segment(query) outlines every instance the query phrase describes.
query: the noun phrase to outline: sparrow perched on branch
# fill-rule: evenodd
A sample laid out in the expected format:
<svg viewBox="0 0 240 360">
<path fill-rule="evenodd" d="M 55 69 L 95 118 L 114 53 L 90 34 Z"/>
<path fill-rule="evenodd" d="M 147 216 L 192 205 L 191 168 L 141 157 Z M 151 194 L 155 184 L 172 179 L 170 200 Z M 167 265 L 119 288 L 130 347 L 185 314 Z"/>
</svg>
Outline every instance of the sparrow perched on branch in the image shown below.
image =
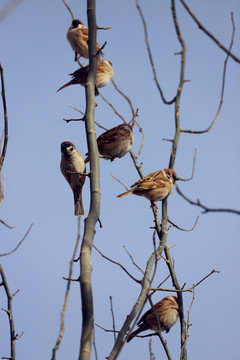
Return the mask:
<svg viewBox="0 0 240 360">
<path fill-rule="evenodd" d="M 140 196 L 142 196 L 153 202 L 164 200 L 171 192 L 174 184 L 176 180 L 178 180 L 176 173 L 173 169 L 162 169 L 164 170 L 154 172 L 150 174 L 139 180 L 132 185 L 131 184 L 131 189 L 117 196 L 117 197 L 121 198 L 125 196 L 130 194 L 134 194 Z"/>
<path fill-rule="evenodd" d="M 178 302 L 176 296 L 168 296 L 159 301 L 154 306 L 156 314 L 158 317 L 160 325 L 160 332 L 165 331 L 168 333 L 171 327 L 177 322 L 179 314 L 178 311 Z M 151 330 L 158 331 L 158 328 L 156 318 L 153 309 L 151 308 L 143 315 L 137 324 L 139 328 L 133 332 L 132 332 L 127 341 L 127 342 L 131 341 L 133 337 L 134 337 L 140 333 L 147 330 Z"/>
<path fill-rule="evenodd" d="M 81 175 L 85 172 L 85 163 L 83 158 L 71 142 L 66 141 L 61 144 L 61 155 L 62 153 L 60 167 L 62 173 L 69 184 L 73 192 L 75 206 L 74 215 L 78 216 L 79 215 L 84 215 L 84 211 L 82 199 L 82 188 L 84 184 L 85 180 L 85 175 Z"/>
<path fill-rule="evenodd" d="M 97 143 L 99 152 L 101 156 L 112 161 L 116 158 L 120 158 L 127 154 L 130 151 L 134 141 L 134 137 L 132 131 L 132 127 L 127 124 L 121 124 L 117 126 L 108 130 L 100 135 L 97 139 Z M 85 160 L 86 164 L 89 160 L 88 156 Z"/>
<path fill-rule="evenodd" d="M 96 88 L 100 88 L 106 86 L 111 79 L 112 79 L 114 72 L 113 73 L 112 63 L 108 60 L 101 60 L 99 59 L 98 61 L 96 79 Z M 86 86 L 87 81 L 88 69 L 88 64 L 87 66 L 80 68 L 74 72 L 70 74 L 73 78 L 72 80 L 60 87 L 57 91 L 59 91 L 64 88 L 70 85 L 81 84 L 79 85 Z M 98 92 L 99 91 L 97 91 L 96 96 Z"/>
<path fill-rule="evenodd" d="M 72 48 L 75 53 L 75 62 L 78 58 L 77 54 L 79 54 L 79 57 L 89 58 L 88 45 L 88 30 L 82 22 L 78 19 L 74 19 L 67 33 L 67 38 Z M 104 54 L 101 51 L 99 52 L 100 48 L 99 44 L 96 44 L 97 51 L 100 55 Z"/>
</svg>

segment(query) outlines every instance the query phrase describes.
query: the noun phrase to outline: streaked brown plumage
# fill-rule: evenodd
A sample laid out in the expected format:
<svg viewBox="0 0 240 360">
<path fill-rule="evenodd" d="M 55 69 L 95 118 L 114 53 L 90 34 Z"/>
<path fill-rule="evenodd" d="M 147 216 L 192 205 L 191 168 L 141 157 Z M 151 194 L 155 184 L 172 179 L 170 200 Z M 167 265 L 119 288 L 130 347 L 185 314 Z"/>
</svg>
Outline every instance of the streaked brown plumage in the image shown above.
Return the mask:
<svg viewBox="0 0 240 360">
<path fill-rule="evenodd" d="M 131 184 L 131 189 L 117 196 L 117 197 L 121 198 L 127 195 L 132 194 L 144 197 L 153 202 L 160 201 L 164 199 L 171 193 L 174 183 L 178 179 L 176 174 L 173 169 L 162 169 L 164 170 L 154 172 L 139 180 L 132 185 Z"/>
<path fill-rule="evenodd" d="M 157 317 L 158 315 L 160 326 L 160 332 L 164 331 L 169 332 L 170 328 L 177 322 L 179 314 L 178 311 L 178 302 L 176 296 L 168 296 L 159 301 L 154 306 Z M 133 332 L 132 332 L 127 341 L 127 342 L 131 341 L 133 337 L 144 331 L 149 330 L 158 331 L 158 328 L 156 318 L 153 309 L 151 308 L 143 315 L 137 324 L 139 328 Z"/>
<path fill-rule="evenodd" d="M 74 211 L 74 215 L 78 216 L 79 215 L 84 215 L 84 211 L 82 197 L 82 188 L 84 184 L 85 180 L 85 175 L 80 175 L 85 172 L 85 166 L 84 159 L 71 142 L 66 141 L 61 144 L 61 154 L 62 154 L 60 166 L 61 171 L 73 191 L 75 208 Z"/>
<path fill-rule="evenodd" d="M 77 54 L 79 54 L 79 57 L 89 58 L 88 45 L 88 30 L 84 24 L 78 19 L 74 19 L 67 33 L 67 38 L 72 48 L 75 53 L 75 62 L 77 59 Z M 101 50 L 99 44 L 96 44 L 97 51 Z M 99 53 L 102 55 L 102 52 Z"/>
<path fill-rule="evenodd" d="M 133 135 L 131 126 L 127 124 L 121 124 L 117 126 L 106 131 L 100 135 L 97 139 L 97 143 L 99 152 L 101 156 L 112 161 L 116 158 L 120 158 L 127 154 L 130 151 L 134 141 L 134 137 Z M 88 156 L 85 160 L 85 164 L 89 161 Z"/>
<path fill-rule="evenodd" d="M 100 60 L 99 58 L 98 62 L 96 80 L 96 88 L 100 88 L 106 86 L 111 79 L 112 79 L 114 72 L 113 73 L 112 63 L 108 60 Z M 70 85 L 81 84 L 79 85 L 86 86 L 87 81 L 88 69 L 88 65 L 86 66 L 81 68 L 70 74 L 73 78 L 72 80 L 60 87 L 57 91 L 59 91 L 64 88 Z"/>
</svg>

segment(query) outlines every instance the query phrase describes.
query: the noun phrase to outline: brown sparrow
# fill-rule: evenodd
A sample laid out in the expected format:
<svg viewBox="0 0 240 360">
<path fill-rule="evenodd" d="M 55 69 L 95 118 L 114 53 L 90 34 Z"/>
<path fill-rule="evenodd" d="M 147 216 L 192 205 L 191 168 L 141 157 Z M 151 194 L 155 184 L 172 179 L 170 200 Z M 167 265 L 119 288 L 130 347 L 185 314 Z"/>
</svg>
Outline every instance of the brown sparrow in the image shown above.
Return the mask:
<svg viewBox="0 0 240 360">
<path fill-rule="evenodd" d="M 96 88 L 100 88 L 106 86 L 113 76 L 113 72 L 112 63 L 108 60 L 100 60 L 99 58 L 97 67 L 96 84 Z M 87 81 L 88 69 L 88 64 L 87 66 L 80 68 L 74 72 L 70 74 L 73 78 L 72 80 L 60 87 L 57 91 L 59 91 L 64 88 L 70 85 L 79 84 L 83 86 L 86 86 Z"/>
<path fill-rule="evenodd" d="M 168 333 L 171 327 L 177 322 L 179 314 L 178 313 L 178 302 L 176 296 L 168 296 L 159 301 L 154 306 L 157 317 L 158 315 L 160 326 L 160 332 L 165 331 Z M 158 328 L 156 318 L 153 309 L 151 308 L 143 315 L 137 324 L 140 327 L 131 334 L 128 339 L 127 342 L 131 341 L 133 337 L 134 337 L 140 333 L 147 330 L 151 330 L 158 331 Z"/>
<path fill-rule="evenodd" d="M 79 57 L 89 58 L 88 47 L 88 30 L 82 22 L 78 19 L 74 19 L 67 33 L 67 38 L 72 48 L 75 53 L 75 62 L 78 58 L 77 54 L 79 54 Z M 100 48 L 101 47 L 97 44 L 96 43 L 97 52 L 99 52 Z M 102 54 L 102 52 L 99 53 Z"/>
<path fill-rule="evenodd" d="M 131 184 L 131 189 L 117 196 L 117 197 L 121 198 L 125 196 L 130 194 L 134 194 L 140 196 L 142 196 L 153 202 L 158 201 L 165 200 L 172 191 L 173 186 L 176 180 L 178 180 L 176 173 L 173 169 L 162 169 L 164 170 L 154 172 L 150 174 L 139 180 L 132 185 Z"/>
<path fill-rule="evenodd" d="M 108 159 L 112 161 L 116 158 L 120 158 L 130 151 L 134 141 L 134 137 L 132 131 L 132 127 L 127 124 L 121 124 L 103 133 L 97 138 L 97 142 L 98 148 L 100 154 L 103 158 Z M 85 164 L 89 161 L 88 156 L 85 160 Z"/>
<path fill-rule="evenodd" d="M 75 208 L 74 215 L 78 216 L 79 215 L 84 215 L 84 211 L 82 199 L 82 188 L 84 184 L 85 180 L 85 175 L 80 175 L 85 172 L 85 166 L 84 159 L 71 142 L 66 141 L 61 144 L 61 155 L 62 153 L 60 167 L 62 173 L 69 184 L 73 192 Z"/>
</svg>

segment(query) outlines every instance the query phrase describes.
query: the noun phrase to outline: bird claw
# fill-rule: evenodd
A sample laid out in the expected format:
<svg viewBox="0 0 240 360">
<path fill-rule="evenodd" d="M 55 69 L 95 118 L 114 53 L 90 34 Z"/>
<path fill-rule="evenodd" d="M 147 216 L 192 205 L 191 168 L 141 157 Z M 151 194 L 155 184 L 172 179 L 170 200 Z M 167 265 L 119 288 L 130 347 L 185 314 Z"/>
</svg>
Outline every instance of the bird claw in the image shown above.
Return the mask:
<svg viewBox="0 0 240 360">
<path fill-rule="evenodd" d="M 81 56 L 76 53 L 78 52 L 75 52 L 74 62 L 75 61 L 76 62 L 80 57 Z"/>
<path fill-rule="evenodd" d="M 157 204 L 153 201 L 151 201 L 151 205 L 150 206 L 151 208 L 156 207 L 156 210 L 158 210 L 158 208 Z"/>
</svg>

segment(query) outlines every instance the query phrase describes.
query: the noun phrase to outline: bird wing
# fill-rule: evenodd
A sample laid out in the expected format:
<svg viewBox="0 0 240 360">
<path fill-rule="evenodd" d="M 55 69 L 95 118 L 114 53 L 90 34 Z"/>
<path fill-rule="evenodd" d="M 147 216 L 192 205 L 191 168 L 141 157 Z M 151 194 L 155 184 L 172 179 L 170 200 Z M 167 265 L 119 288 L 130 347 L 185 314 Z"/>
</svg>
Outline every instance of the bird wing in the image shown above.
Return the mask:
<svg viewBox="0 0 240 360">
<path fill-rule="evenodd" d="M 116 141 L 118 138 L 119 140 L 119 134 L 114 134 L 114 133 L 110 131 L 105 133 L 104 133 L 99 136 L 97 140 L 98 145 L 99 145 L 103 143 L 110 143 Z"/>
<path fill-rule="evenodd" d="M 72 73 L 68 74 L 74 78 L 82 77 L 83 76 L 88 73 L 88 66 L 84 66 L 86 67 L 83 67 L 79 69 L 78 69 Z"/>
<path fill-rule="evenodd" d="M 145 323 L 146 318 L 149 316 L 152 311 L 152 309 L 150 309 L 146 312 L 145 312 L 138 322 L 137 325 L 139 326 L 142 324 L 140 323 Z"/>
<path fill-rule="evenodd" d="M 86 28 L 82 28 L 81 30 L 81 34 L 84 41 L 88 42 L 88 29 Z"/>
<path fill-rule="evenodd" d="M 160 188 L 165 186 L 166 179 L 163 177 L 162 172 L 163 171 L 158 171 L 151 173 L 145 177 L 139 180 L 132 185 L 131 184 L 131 188 L 133 188 L 135 187 L 137 191 L 147 191 L 153 189 Z"/>
</svg>

